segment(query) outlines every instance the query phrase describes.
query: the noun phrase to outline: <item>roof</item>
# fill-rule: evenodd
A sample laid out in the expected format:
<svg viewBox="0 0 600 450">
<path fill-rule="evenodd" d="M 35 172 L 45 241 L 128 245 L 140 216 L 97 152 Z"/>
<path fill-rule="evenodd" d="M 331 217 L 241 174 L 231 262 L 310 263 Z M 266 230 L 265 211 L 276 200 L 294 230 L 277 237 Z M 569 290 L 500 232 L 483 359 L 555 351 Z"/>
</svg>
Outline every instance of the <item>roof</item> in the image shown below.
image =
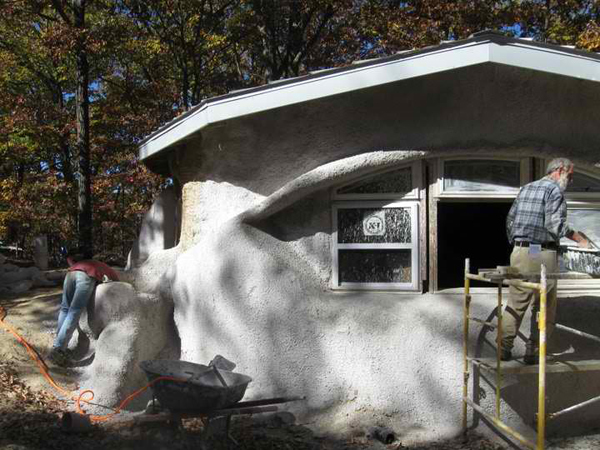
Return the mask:
<svg viewBox="0 0 600 450">
<path fill-rule="evenodd" d="M 485 63 L 494 63 L 592 81 L 600 81 L 600 54 L 575 49 L 571 46 L 561 46 L 537 42 L 527 39 L 507 37 L 497 32 L 486 31 L 474 34 L 469 39 L 454 41 L 444 41 L 439 45 L 417 50 L 404 51 L 388 57 L 356 62 L 346 67 L 316 71 L 300 77 L 280 80 L 258 87 L 246 89 L 207 99 L 164 125 L 144 139 L 139 146 L 139 157 L 143 161 L 163 153 L 187 138 L 213 124 L 273 109 L 408 79 Z"/>
</svg>

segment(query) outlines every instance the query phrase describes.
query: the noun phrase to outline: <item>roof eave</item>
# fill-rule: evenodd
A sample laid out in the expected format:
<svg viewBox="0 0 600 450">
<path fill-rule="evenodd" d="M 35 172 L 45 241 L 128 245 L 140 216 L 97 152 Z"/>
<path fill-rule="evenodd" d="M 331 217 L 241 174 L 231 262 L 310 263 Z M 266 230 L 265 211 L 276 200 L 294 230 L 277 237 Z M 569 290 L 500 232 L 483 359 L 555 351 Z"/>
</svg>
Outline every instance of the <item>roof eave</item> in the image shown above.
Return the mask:
<svg viewBox="0 0 600 450">
<path fill-rule="evenodd" d="M 494 36 L 487 39 L 477 38 L 439 46 L 340 69 L 335 69 L 308 76 L 209 99 L 148 137 L 139 146 L 139 158 L 143 160 L 166 150 L 170 147 L 213 124 L 231 119 L 317 99 L 436 73 L 490 62 L 594 81 L 600 81 L 600 67 L 597 55 L 550 45 Z"/>
</svg>

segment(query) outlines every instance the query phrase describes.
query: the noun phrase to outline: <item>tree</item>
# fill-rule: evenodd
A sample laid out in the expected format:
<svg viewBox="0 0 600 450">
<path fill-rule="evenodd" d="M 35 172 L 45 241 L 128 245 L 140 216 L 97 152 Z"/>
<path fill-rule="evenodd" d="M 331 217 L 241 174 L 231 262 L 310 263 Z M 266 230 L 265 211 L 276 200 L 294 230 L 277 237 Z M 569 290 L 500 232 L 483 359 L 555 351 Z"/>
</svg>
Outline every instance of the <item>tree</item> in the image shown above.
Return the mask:
<svg viewBox="0 0 600 450">
<path fill-rule="evenodd" d="M 231 72 L 231 65 L 227 64 L 230 58 L 228 53 L 232 47 L 225 34 L 227 21 L 240 0 L 123 0 L 122 9 L 131 19 L 137 28 L 136 33 L 147 42 L 156 46 L 162 54 L 164 61 L 170 71 L 170 79 L 178 85 L 181 96 L 180 105 L 185 111 L 206 96 L 224 92 L 219 86 L 226 86 Z"/>
<path fill-rule="evenodd" d="M 133 94 L 143 92 L 142 83 L 119 81 L 123 79 L 122 65 L 115 55 L 127 42 L 134 41 L 127 32 L 131 27 L 125 16 L 112 14 L 111 8 L 98 4 L 88 16 L 89 22 L 86 43 L 94 56 L 90 68 L 94 89 L 87 95 L 90 121 L 88 135 L 77 131 L 76 118 L 77 90 L 75 50 L 78 36 L 51 4 L 29 1 L 14 1 L 0 5 L 0 90 L 0 129 L 6 141 L 0 141 L 0 167 L 4 180 L 0 187 L 0 202 L 7 211 L 3 215 L 5 237 L 26 241 L 40 233 L 50 234 L 51 243 L 95 242 L 104 253 L 116 254 L 105 246 L 107 234 L 120 240 L 119 245 L 121 257 L 135 236 L 135 230 L 156 189 L 162 181 L 141 168 L 135 169 L 135 142 L 160 124 L 161 117 L 170 119 L 174 113 L 171 108 L 162 106 L 162 116 L 154 115 L 155 105 L 164 105 L 164 96 L 154 94 L 164 90 L 156 85 L 151 97 L 155 102 L 145 114 L 137 113 L 146 106 L 135 99 L 122 103 L 131 85 L 140 85 Z M 100 203 L 94 209 L 97 220 L 93 225 L 96 232 L 120 225 L 117 218 L 132 217 L 122 225 L 125 229 L 91 238 L 77 237 L 74 232 L 83 208 L 78 208 L 79 186 L 86 187 L 85 181 L 79 185 L 76 174 L 78 155 L 78 143 L 89 143 L 88 167 L 83 166 L 90 188 L 90 199 L 93 193 Z M 123 197 L 117 202 L 112 201 L 115 192 L 131 192 L 127 199 Z M 146 188 L 136 191 L 131 185 L 140 181 Z M 137 119 L 134 127 L 124 126 L 132 116 Z M 114 211 L 107 212 L 106 205 L 114 205 Z M 104 86 L 104 81 L 114 83 L 111 87 Z M 96 186 L 92 185 L 92 177 L 97 178 Z M 80 90 L 80 99 L 87 96 Z M 125 176 L 128 170 L 135 176 Z M 119 95 L 121 88 L 126 94 Z M 144 126 L 138 125 L 146 119 Z"/>
<path fill-rule="evenodd" d="M 77 135 L 76 142 L 78 197 L 78 222 L 77 220 L 79 244 L 87 258 L 91 258 L 93 254 L 93 236 L 90 155 L 90 130 L 89 107 L 89 68 L 87 52 L 86 0 L 73 0 L 69 2 L 62 0 L 51 0 L 51 4 L 56 12 L 62 19 L 67 26 L 67 30 L 73 37 L 73 47 L 76 75 L 76 131 Z"/>
<path fill-rule="evenodd" d="M 310 70 L 334 66 L 340 58 L 332 48 L 344 54 L 357 49 L 357 42 L 347 38 L 352 35 L 352 14 L 357 8 L 352 0 L 294 0 L 282 2 L 275 0 L 243 0 L 230 23 L 230 35 L 236 47 L 240 80 L 250 84 L 263 83 L 284 78 L 295 77 Z M 341 48 L 343 42 L 347 48 Z"/>
<path fill-rule="evenodd" d="M 55 206 L 45 204 L 47 199 L 58 200 L 58 197 L 68 197 L 73 179 L 70 154 L 70 107 L 67 97 L 69 82 L 65 75 L 68 69 L 57 60 L 55 49 L 56 30 L 52 21 L 42 17 L 38 20 L 31 20 L 38 15 L 29 2 L 14 2 L 2 4 L 0 12 L 0 61 L 0 84 L 3 94 L 0 98 L 0 128 L 5 139 L 0 145 L 1 168 L 4 181 L 0 190 L 0 195 L 7 210 L 5 232 L 13 234 L 12 239 L 24 238 L 28 233 L 44 233 L 51 224 L 58 225 L 73 218 L 74 211 L 63 201 L 57 201 Z M 41 195 L 35 190 L 43 184 L 47 187 Z"/>
</svg>

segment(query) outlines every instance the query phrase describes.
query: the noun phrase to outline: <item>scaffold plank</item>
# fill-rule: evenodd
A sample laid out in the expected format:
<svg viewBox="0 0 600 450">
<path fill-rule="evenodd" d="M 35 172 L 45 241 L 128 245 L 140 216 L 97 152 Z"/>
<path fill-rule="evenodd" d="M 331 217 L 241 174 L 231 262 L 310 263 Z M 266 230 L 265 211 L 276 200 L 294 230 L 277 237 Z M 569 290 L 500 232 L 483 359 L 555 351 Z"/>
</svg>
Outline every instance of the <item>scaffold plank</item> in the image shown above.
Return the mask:
<svg viewBox="0 0 600 450">
<path fill-rule="evenodd" d="M 547 360 L 546 365 L 546 373 L 575 373 L 591 371 L 600 371 L 600 360 Z M 504 361 L 501 364 L 501 370 L 503 374 L 538 374 L 539 365 L 525 365 L 521 359 L 516 360 Z M 473 362 L 483 369 L 490 371 L 496 371 L 496 358 L 474 358 Z"/>
</svg>

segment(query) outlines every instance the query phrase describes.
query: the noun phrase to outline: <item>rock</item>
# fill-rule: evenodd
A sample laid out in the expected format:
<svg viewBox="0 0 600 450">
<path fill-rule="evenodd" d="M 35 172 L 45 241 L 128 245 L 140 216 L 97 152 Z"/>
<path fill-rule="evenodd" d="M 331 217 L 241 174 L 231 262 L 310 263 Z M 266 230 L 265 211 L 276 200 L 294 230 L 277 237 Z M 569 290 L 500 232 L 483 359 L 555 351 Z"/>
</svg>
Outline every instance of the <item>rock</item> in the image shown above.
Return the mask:
<svg viewBox="0 0 600 450">
<path fill-rule="evenodd" d="M 4 287 L 9 293 L 16 294 L 20 294 L 26 292 L 31 289 L 34 283 L 30 280 L 24 280 L 6 285 Z"/>
</svg>

